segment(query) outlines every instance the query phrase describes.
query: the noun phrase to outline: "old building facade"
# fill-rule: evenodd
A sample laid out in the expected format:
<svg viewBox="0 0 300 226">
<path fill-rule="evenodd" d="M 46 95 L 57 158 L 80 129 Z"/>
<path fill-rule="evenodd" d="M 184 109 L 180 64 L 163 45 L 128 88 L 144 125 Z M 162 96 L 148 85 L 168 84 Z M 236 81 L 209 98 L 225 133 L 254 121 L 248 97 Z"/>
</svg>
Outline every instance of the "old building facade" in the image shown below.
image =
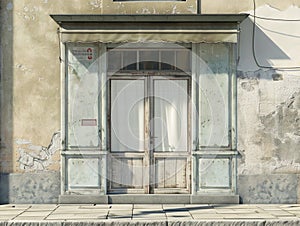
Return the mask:
<svg viewBox="0 0 300 226">
<path fill-rule="evenodd" d="M 295 28 L 300 25 L 300 1 L 254 0 L 240 2 L 232 0 L 215 3 L 207 0 L 165 1 L 151 1 L 69 0 L 65 1 L 45 0 L 1 0 L 1 29 L 0 50 L 1 88 L 0 203 L 220 203 L 297 203 L 300 192 L 299 178 L 300 162 L 299 148 L 300 140 L 300 30 Z"/>
</svg>

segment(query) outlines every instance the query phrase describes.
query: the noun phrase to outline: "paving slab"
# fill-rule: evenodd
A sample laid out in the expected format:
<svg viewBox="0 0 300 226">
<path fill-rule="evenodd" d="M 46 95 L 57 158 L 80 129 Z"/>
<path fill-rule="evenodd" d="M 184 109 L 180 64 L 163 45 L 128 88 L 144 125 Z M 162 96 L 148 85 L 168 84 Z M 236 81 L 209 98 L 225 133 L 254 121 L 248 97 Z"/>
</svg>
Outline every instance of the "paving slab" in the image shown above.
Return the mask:
<svg viewBox="0 0 300 226">
<path fill-rule="evenodd" d="M 26 226 L 63 226 L 84 226 L 93 225 L 136 226 L 145 225 L 149 226 L 164 225 L 172 225 L 177 226 L 184 225 L 199 226 L 204 225 L 208 226 L 212 225 L 233 225 L 237 226 L 242 225 L 260 225 L 264 226 L 268 225 L 272 226 L 283 225 L 300 225 L 300 205 L 261 205 L 200 205 L 166 204 L 152 205 L 139 204 L 89 205 L 84 205 L 0 205 L 0 226 L 22 226 L 26 224 Z"/>
<path fill-rule="evenodd" d="M 106 218 L 106 214 L 104 217 L 104 215 L 88 214 L 54 214 L 49 216 L 45 219 L 50 220 L 65 220 L 70 219 L 68 220 L 73 219 L 95 219 L 104 218 L 102 219 Z"/>
<path fill-rule="evenodd" d="M 0 220 L 3 221 L 11 220 L 15 218 L 17 216 L 15 215 L 3 215 L 1 216 L 0 214 Z"/>
<path fill-rule="evenodd" d="M 90 209 L 88 210 L 95 209 L 108 209 L 112 207 L 109 205 L 103 204 L 105 205 L 98 204 L 100 205 L 96 204 L 98 205 L 86 206 L 80 206 L 79 209 Z"/>
<path fill-rule="evenodd" d="M 45 217 L 51 214 L 52 211 L 32 211 L 34 212 L 30 211 L 26 211 L 22 213 L 18 216 L 30 217 L 34 217 L 45 216 Z"/>
<path fill-rule="evenodd" d="M 14 220 L 23 221 L 29 221 L 33 219 L 33 217 L 31 216 L 16 216 L 18 217 L 14 218 Z M 34 216 L 34 220 L 42 221 L 43 220 L 47 217 L 45 216 Z"/>
<path fill-rule="evenodd" d="M 163 209 L 163 205 L 161 204 L 134 204 L 133 207 L 135 209 Z"/>
<path fill-rule="evenodd" d="M 128 209 L 133 209 L 133 204 L 112 204 L 111 206 L 110 204 L 110 209 L 122 210 L 125 209 L 125 210 Z"/>
<path fill-rule="evenodd" d="M 6 210 L 0 210 L 0 216 L 11 215 L 18 215 L 24 212 L 26 210 L 10 210 L 4 209 Z"/>
<path fill-rule="evenodd" d="M 192 214 L 193 219 L 223 219 L 223 216 L 219 214 Z"/>
</svg>

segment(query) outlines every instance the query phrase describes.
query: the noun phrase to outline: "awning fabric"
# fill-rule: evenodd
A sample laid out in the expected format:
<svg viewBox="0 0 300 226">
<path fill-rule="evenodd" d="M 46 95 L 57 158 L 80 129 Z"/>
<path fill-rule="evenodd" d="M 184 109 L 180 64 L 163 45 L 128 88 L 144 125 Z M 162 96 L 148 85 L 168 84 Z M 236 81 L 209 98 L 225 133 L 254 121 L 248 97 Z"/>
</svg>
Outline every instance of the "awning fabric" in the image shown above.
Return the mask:
<svg viewBox="0 0 300 226">
<path fill-rule="evenodd" d="M 60 26 L 61 42 L 92 42 L 113 43 L 136 42 L 171 42 L 186 43 L 215 42 L 237 42 L 237 38 L 239 23 L 243 21 L 248 15 L 247 14 L 216 15 L 50 15 Z"/>
</svg>

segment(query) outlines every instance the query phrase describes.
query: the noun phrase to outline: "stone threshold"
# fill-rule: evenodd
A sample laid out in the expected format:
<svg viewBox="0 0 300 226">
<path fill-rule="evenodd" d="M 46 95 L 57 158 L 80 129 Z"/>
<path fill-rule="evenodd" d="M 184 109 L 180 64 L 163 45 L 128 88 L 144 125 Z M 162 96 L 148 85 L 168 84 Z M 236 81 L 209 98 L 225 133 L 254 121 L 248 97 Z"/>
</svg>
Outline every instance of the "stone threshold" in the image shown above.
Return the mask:
<svg viewBox="0 0 300 226">
<path fill-rule="evenodd" d="M 150 194 L 146 195 L 128 194 L 124 194 L 120 195 L 59 195 L 59 203 L 64 204 L 239 204 L 239 195 L 197 195 L 175 194 Z"/>
</svg>

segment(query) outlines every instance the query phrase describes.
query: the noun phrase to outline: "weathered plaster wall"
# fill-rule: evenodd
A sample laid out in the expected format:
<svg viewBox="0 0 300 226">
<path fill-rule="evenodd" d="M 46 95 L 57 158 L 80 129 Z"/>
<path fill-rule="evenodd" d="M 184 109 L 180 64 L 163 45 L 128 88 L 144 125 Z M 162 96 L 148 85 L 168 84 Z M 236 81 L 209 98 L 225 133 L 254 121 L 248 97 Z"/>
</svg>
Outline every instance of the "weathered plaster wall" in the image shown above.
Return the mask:
<svg viewBox="0 0 300 226">
<path fill-rule="evenodd" d="M 258 67 L 254 60 L 252 40 L 253 17 L 245 21 L 241 26 L 242 31 L 241 35 L 240 58 L 238 69 L 238 149 L 241 154 L 238 167 L 239 175 L 239 192 L 244 202 L 253 203 L 299 202 L 299 184 L 300 160 L 299 156 L 300 136 L 300 108 L 299 104 L 300 98 L 300 58 L 299 54 L 300 46 L 300 31 L 294 27 L 300 27 L 300 14 L 299 1 L 258 1 L 256 15 L 261 17 L 278 18 L 289 20 L 293 19 L 299 21 L 275 21 L 256 19 L 255 29 L 255 52 L 258 63 L 265 67 Z M 244 9 L 253 16 L 253 10 Z"/>
<path fill-rule="evenodd" d="M 0 175 L 1 193 L 9 192 L 11 196 L 15 195 L 11 201 L 31 202 L 32 198 L 37 202 L 49 202 L 46 193 L 39 193 L 39 189 L 34 190 L 35 196 L 27 195 L 30 188 L 26 187 L 24 191 L 15 192 L 11 191 L 12 184 L 22 185 L 17 176 L 18 175 L 29 179 L 31 173 L 41 174 L 47 172 L 44 176 L 60 170 L 59 138 L 61 108 L 60 110 L 60 74 L 59 49 L 57 32 L 57 24 L 50 18 L 49 14 L 73 14 L 126 13 L 130 14 L 151 13 L 196 13 L 196 1 L 188 0 L 184 2 L 140 2 L 133 2 L 127 3 L 108 0 L 68 0 L 64 1 L 50 0 L 0 0 L 1 28 L 1 51 L 3 68 L 1 70 L 1 140 L 0 163 L 0 173 L 16 173 L 11 178 L 9 174 Z M 18 199 L 20 193 L 25 195 L 22 199 Z M 56 181 L 59 186 L 59 180 Z"/>
<path fill-rule="evenodd" d="M 49 16 L 50 14 L 101 13 L 128 13 L 132 14 L 137 13 L 194 13 L 196 8 L 196 4 L 194 0 L 189 0 L 185 2 L 174 2 L 144 3 L 132 2 L 128 3 L 120 2 L 112 2 L 108 0 L 91 0 L 87 1 L 83 0 L 66 1 L 44 0 L 25 0 L 23 1 L 5 0 L 1 2 L 1 13 L 3 20 L 3 40 L 2 47 L 4 55 L 3 60 L 3 70 L 2 110 L 2 120 L 4 123 L 2 127 L 1 172 L 14 172 L 33 171 L 27 167 L 24 167 L 24 160 L 27 156 L 20 146 L 24 145 L 20 140 L 25 141 L 31 145 L 37 146 L 40 148 L 34 148 L 35 152 L 42 147 L 48 146 L 51 138 L 55 132 L 59 131 L 60 127 L 60 70 L 58 57 L 59 53 L 58 39 L 56 31 L 57 27 L 55 23 Z M 58 171 L 59 167 L 58 160 L 59 156 L 56 152 L 53 163 L 48 164 L 43 169 L 55 170 Z"/>
<path fill-rule="evenodd" d="M 0 192 L 0 203 L 54 203 L 58 203 L 58 197 L 60 193 L 60 177 L 59 172 L 55 172 L 51 171 L 47 172 L 26 173 L 20 174 L 21 173 L 0 174 L 1 185 L 6 185 L 1 187 Z"/>
<path fill-rule="evenodd" d="M 56 32 L 57 26 L 48 14 L 95 13 L 115 14 L 156 13 L 196 13 L 196 1 L 190 0 L 183 2 L 113 2 L 109 0 L 67 0 L 63 1 L 51 0 L 0 0 L 1 30 L 1 135 L 0 172 L 15 173 L 50 171 L 59 171 L 59 138 L 56 132 L 60 130 L 60 74 L 58 37 Z M 260 64 L 272 68 L 259 68 L 252 57 L 252 38 L 253 16 L 241 25 L 240 50 L 238 69 L 238 150 L 242 153 L 238 165 L 240 193 L 244 202 L 287 202 L 300 201 L 299 176 L 300 163 L 299 146 L 300 71 L 296 69 L 292 70 L 277 70 L 276 67 L 287 66 L 300 66 L 299 44 L 300 30 L 295 28 L 300 26 L 300 21 L 274 21 L 257 19 L 255 41 L 256 55 Z M 300 19 L 300 0 L 257 0 L 257 16 L 291 19 Z M 233 13 L 246 12 L 253 14 L 253 0 L 240 1 L 236 0 L 220 1 L 201 0 L 201 13 Z M 290 196 L 282 195 L 290 190 Z"/>
</svg>

